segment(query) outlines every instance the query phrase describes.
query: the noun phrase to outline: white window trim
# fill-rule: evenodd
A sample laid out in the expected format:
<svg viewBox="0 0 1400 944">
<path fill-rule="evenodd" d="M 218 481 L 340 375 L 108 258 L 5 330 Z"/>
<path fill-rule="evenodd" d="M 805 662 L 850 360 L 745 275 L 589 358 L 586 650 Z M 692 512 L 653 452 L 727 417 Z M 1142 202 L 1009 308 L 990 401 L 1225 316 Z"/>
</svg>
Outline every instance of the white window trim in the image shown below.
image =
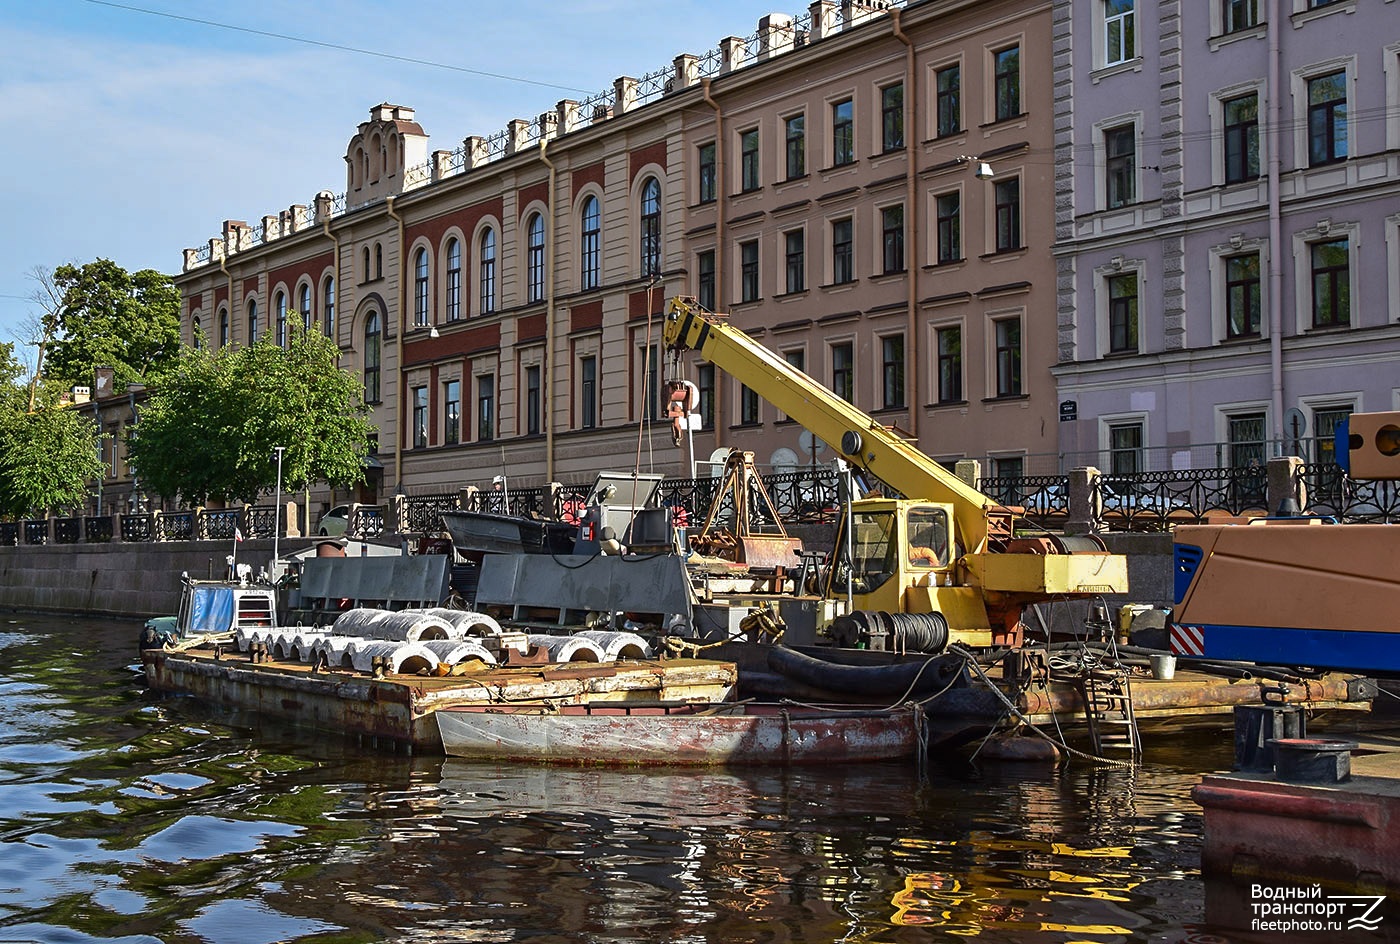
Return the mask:
<svg viewBox="0 0 1400 944">
<path fill-rule="evenodd" d="M 1266 24 L 1266 0 L 1255 0 L 1255 14 L 1256 22 L 1254 26 L 1240 29 L 1226 34 L 1224 7 L 1228 0 L 1209 0 L 1210 8 L 1210 37 L 1214 43 L 1227 42 L 1237 38 L 1260 36 Z"/>
<path fill-rule="evenodd" d="M 1264 237 L 1247 238 L 1242 234 L 1235 234 L 1228 243 L 1211 246 L 1209 250 L 1211 327 L 1213 343 L 1217 344 L 1226 342 L 1228 333 L 1226 287 L 1226 258 L 1256 252 L 1260 255 L 1260 295 L 1261 317 L 1260 339 L 1270 337 L 1268 313 L 1269 309 L 1270 261 L 1268 240 Z"/>
<path fill-rule="evenodd" d="M 919 240 L 924 256 L 919 264 L 929 266 L 939 266 L 939 231 L 938 202 L 940 197 L 953 193 L 957 193 L 959 202 L 958 223 L 959 236 L 954 260 L 966 260 L 967 235 L 964 231 L 967 215 L 967 190 L 963 181 L 959 180 L 951 186 L 927 192 L 926 212 L 924 218 L 927 222 L 930 237 Z M 906 256 L 906 264 L 912 268 L 912 261 Z M 943 265 L 957 265 L 957 262 L 950 262 Z M 993 198 L 989 192 L 989 202 Z"/>
<path fill-rule="evenodd" d="M 1385 47 L 1383 51 L 1383 71 L 1385 78 L 1385 90 L 1386 114 L 1394 116 L 1400 109 L 1400 41 Z M 1391 120 L 1386 122 L 1386 149 L 1392 151 L 1400 149 L 1400 122 Z"/>
<path fill-rule="evenodd" d="M 938 332 L 943 329 L 954 328 L 958 329 L 961 349 L 961 369 L 960 384 L 962 396 L 961 401 L 946 401 L 950 403 L 959 402 L 966 404 L 968 400 L 967 344 L 968 334 L 967 320 L 965 316 L 958 316 L 931 321 L 927 324 L 927 342 L 924 348 L 929 365 L 929 374 L 928 405 L 934 406 L 947 405 L 938 399 L 941 379 L 939 369 Z M 916 377 L 916 388 L 922 386 Z"/>
<path fill-rule="evenodd" d="M 1312 272 L 1309 246 L 1314 243 L 1346 237 L 1348 241 L 1348 268 L 1350 304 L 1347 329 L 1358 329 L 1360 276 L 1359 269 L 1360 247 L 1360 224 L 1356 222 L 1335 222 L 1324 219 L 1311 228 L 1294 232 L 1292 237 L 1293 263 L 1295 274 L 1295 331 L 1299 336 L 1312 332 Z M 1344 330 L 1340 328 L 1327 328 L 1319 330 Z"/>
<path fill-rule="evenodd" d="M 1094 268 L 1095 327 L 1097 356 L 1101 358 L 1111 356 L 1118 357 L 1131 356 L 1131 352 L 1110 352 L 1111 343 L 1109 319 L 1109 297 L 1108 282 L 1110 278 L 1123 275 L 1135 274 L 1137 278 L 1138 318 L 1138 346 L 1136 354 L 1143 353 L 1144 329 L 1145 273 L 1146 259 L 1127 259 L 1116 255 L 1112 261 Z"/>
<path fill-rule="evenodd" d="M 1133 207 L 1144 202 L 1141 169 L 1144 121 L 1142 112 L 1132 112 L 1109 117 L 1096 122 L 1093 127 L 1095 206 L 1098 211 L 1115 213 L 1129 210 Z M 1125 206 L 1109 209 L 1107 205 L 1107 181 L 1106 177 L 1107 151 L 1105 136 L 1107 131 L 1117 129 L 1129 125 L 1133 126 L 1134 144 L 1134 200 Z"/>
<path fill-rule="evenodd" d="M 1211 134 L 1211 179 L 1214 186 L 1220 187 L 1225 185 L 1225 125 L 1224 106 L 1227 101 L 1253 93 L 1257 96 L 1257 111 L 1260 169 L 1262 178 L 1268 165 L 1267 147 L 1272 136 L 1266 133 L 1266 120 L 1269 106 L 1266 81 L 1259 79 L 1216 90 L 1211 93 L 1210 110 Z M 1245 181 L 1231 186 L 1246 186 Z"/>
<path fill-rule="evenodd" d="M 1300 170 L 1307 170 L 1311 167 L 1309 159 L 1309 113 L 1308 84 L 1309 80 L 1345 69 L 1346 76 L 1347 126 L 1348 158 L 1353 158 L 1356 144 L 1356 104 L 1358 100 L 1356 88 L 1357 57 L 1353 55 L 1335 58 L 1315 63 L 1293 71 L 1291 75 L 1291 91 L 1293 98 L 1294 138 L 1294 168 Z"/>
<path fill-rule="evenodd" d="M 1109 464 L 1106 460 L 1110 459 L 1112 450 L 1110 427 L 1136 423 L 1142 427 L 1142 443 L 1139 450 L 1145 470 L 1150 438 L 1150 413 L 1143 411 L 1129 411 L 1120 413 L 1104 414 L 1097 417 L 1098 423 L 1097 433 L 1099 461 Z M 1112 474 L 1108 469 L 1100 469 L 1105 475 Z"/>
<path fill-rule="evenodd" d="M 1229 421 L 1231 417 L 1246 414 L 1263 414 L 1265 422 L 1265 442 L 1272 438 L 1274 429 L 1269 402 L 1264 400 L 1261 401 L 1240 401 L 1215 405 L 1214 411 L 1215 441 L 1220 444 L 1229 444 Z"/>
<path fill-rule="evenodd" d="M 1019 114 L 1024 117 L 1027 113 L 1028 89 L 1026 79 L 1028 74 L 1026 57 L 1027 37 L 1024 32 L 1002 36 L 983 45 L 983 80 L 982 84 L 983 112 L 982 122 L 987 124 L 1008 123 L 1014 120 L 1014 116 L 998 120 L 997 115 L 996 61 L 997 55 L 1013 48 L 1018 49 L 1019 63 L 1018 86 L 1020 91 Z M 964 130 L 970 125 L 966 110 L 968 103 L 964 97 Z M 969 76 L 964 75 L 964 91 L 968 86 L 966 80 Z"/>
<path fill-rule="evenodd" d="M 1336 13 L 1354 13 L 1356 8 L 1356 0 L 1347 0 L 1322 7 L 1309 8 L 1309 0 L 1292 0 L 1291 9 L 1294 29 L 1298 28 L 1308 21 Z"/>
<path fill-rule="evenodd" d="M 1133 62 L 1141 58 L 1139 49 L 1140 43 L 1136 21 L 1137 6 L 1136 0 L 1132 0 L 1132 8 L 1125 13 L 1112 17 L 1108 16 L 1106 7 L 1110 0 L 1095 0 L 1094 6 L 1095 30 L 1098 41 L 1095 46 L 1095 69 L 1113 68 Z M 1133 21 L 1134 47 L 1128 55 L 1118 59 L 1109 60 L 1108 37 L 1109 22 L 1114 19 L 1122 21 Z"/>
<path fill-rule="evenodd" d="M 823 356 L 826 379 L 825 385 L 828 391 L 835 393 L 834 385 L 835 361 L 834 352 L 837 345 L 849 345 L 852 353 L 851 368 L 852 405 L 861 402 L 860 384 L 862 377 L 860 369 L 860 347 L 859 340 L 853 332 L 842 333 L 821 339 L 824 346 Z"/>
<path fill-rule="evenodd" d="M 1400 212 L 1384 218 L 1384 224 L 1388 294 L 1388 311 L 1395 314 L 1397 319 L 1400 319 Z"/>
</svg>

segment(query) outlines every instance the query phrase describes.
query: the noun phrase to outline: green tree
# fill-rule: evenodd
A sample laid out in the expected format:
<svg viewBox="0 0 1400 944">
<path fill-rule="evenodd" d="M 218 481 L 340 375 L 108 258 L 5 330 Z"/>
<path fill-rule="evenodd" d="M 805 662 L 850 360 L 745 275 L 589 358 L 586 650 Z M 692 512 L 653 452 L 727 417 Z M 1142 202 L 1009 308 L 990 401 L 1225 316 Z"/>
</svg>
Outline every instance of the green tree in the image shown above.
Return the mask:
<svg viewBox="0 0 1400 944">
<path fill-rule="evenodd" d="M 95 421 L 75 408 L 60 405 L 54 397 L 40 390 L 31 411 L 26 386 L 21 379 L 24 369 L 15 359 L 13 345 L 0 342 L 0 515 L 17 518 L 38 511 L 84 503 L 90 492 L 90 482 L 101 477 L 103 469 L 99 456 L 101 437 Z"/>
<path fill-rule="evenodd" d="M 48 273 L 38 269 L 33 277 L 40 283 L 46 310 L 41 327 L 46 340 L 42 374 L 65 388 L 78 384 L 91 384 L 96 366 L 113 367 L 117 390 L 132 382 L 144 382 L 155 372 L 173 363 L 180 351 L 180 296 L 170 277 L 150 269 L 129 273 L 111 260 L 100 259 L 81 265 L 65 264 Z"/>
<path fill-rule="evenodd" d="M 128 435 L 129 458 L 144 485 L 165 497 L 196 505 L 212 498 L 250 500 L 274 488 L 277 472 L 274 447 L 285 446 L 281 479 L 285 493 L 301 490 L 320 480 L 341 488 L 362 480 L 369 438 L 377 429 L 367 421 L 360 380 L 338 367 L 339 350 L 331 340 L 292 324 L 286 349 L 278 346 L 269 333 L 249 347 L 184 349 L 177 365 L 154 379 L 136 425 Z"/>
</svg>

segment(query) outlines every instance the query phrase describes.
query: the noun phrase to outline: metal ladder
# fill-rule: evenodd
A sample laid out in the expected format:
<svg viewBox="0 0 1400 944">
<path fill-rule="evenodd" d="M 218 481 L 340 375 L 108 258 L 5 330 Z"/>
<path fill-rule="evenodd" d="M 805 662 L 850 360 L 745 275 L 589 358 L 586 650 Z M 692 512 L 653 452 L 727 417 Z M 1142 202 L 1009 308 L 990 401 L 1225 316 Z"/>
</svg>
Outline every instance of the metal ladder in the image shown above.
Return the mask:
<svg viewBox="0 0 1400 944">
<path fill-rule="evenodd" d="M 1085 673 L 1082 679 L 1082 687 L 1087 723 L 1094 755 L 1101 757 L 1107 756 L 1106 751 L 1126 751 L 1133 759 L 1141 754 L 1141 739 L 1133 708 L 1128 671 L 1121 667 L 1099 666 Z"/>
</svg>

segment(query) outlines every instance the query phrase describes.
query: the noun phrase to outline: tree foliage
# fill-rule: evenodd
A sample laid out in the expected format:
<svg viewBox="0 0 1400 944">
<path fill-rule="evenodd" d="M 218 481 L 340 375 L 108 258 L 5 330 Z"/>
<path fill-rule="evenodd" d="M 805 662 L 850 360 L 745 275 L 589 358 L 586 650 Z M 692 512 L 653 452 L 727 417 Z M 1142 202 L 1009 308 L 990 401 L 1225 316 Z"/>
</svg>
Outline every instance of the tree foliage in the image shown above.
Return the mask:
<svg viewBox="0 0 1400 944">
<path fill-rule="evenodd" d="M 109 259 L 99 259 L 82 265 L 68 264 L 57 267 L 51 274 L 39 271 L 35 276 L 46 296 L 43 330 L 47 340 L 43 366 L 44 375 L 65 387 L 92 382 L 95 367 L 111 366 L 118 391 L 128 383 L 144 381 L 174 361 L 180 351 L 179 292 L 167 275 L 148 269 L 130 273 Z"/>
<path fill-rule="evenodd" d="M 211 498 L 253 501 L 260 492 L 271 491 L 277 481 L 276 446 L 285 446 L 281 479 L 284 492 L 300 491 L 319 479 L 341 488 L 362 480 L 369 438 L 377 429 L 367 421 L 360 380 L 338 367 L 338 347 L 317 332 L 305 332 L 294 322 L 286 348 L 279 347 L 269 333 L 249 347 L 184 349 L 176 366 L 151 381 L 149 395 L 128 438 L 129 458 L 145 488 L 194 505 Z"/>
<path fill-rule="evenodd" d="M 99 459 L 100 433 L 93 419 L 72 408 L 60 405 L 54 397 L 40 391 L 33 411 L 28 411 L 29 397 L 22 379 L 23 367 L 16 361 L 12 344 L 0 343 L 0 515 L 15 518 L 46 509 L 82 504 L 90 494 L 89 481 L 100 478 L 104 470 Z"/>
</svg>

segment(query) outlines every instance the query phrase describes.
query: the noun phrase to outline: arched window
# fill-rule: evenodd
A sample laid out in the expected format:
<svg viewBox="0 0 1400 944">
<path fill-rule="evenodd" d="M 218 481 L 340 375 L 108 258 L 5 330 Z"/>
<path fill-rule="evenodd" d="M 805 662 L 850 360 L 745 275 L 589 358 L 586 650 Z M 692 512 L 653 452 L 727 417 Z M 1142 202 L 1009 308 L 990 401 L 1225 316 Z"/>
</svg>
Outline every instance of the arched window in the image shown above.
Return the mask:
<svg viewBox="0 0 1400 944">
<path fill-rule="evenodd" d="M 488 228 L 482 234 L 480 240 L 480 262 L 479 266 L 481 289 L 481 314 L 487 314 L 496 311 L 496 235 L 493 229 Z"/>
<path fill-rule="evenodd" d="M 300 292 L 300 300 L 299 309 L 302 315 L 303 328 L 306 333 L 310 333 L 312 322 L 312 314 L 311 289 L 309 284 L 302 284 Z"/>
<path fill-rule="evenodd" d="M 370 249 L 366 246 L 362 251 L 362 267 L 363 273 L 362 278 L 362 282 L 369 282 L 371 279 L 370 256 Z"/>
<path fill-rule="evenodd" d="M 383 279 L 383 251 L 382 244 L 375 243 L 375 279 Z"/>
<path fill-rule="evenodd" d="M 219 345 L 221 348 L 227 346 L 230 340 L 230 319 L 227 309 L 221 309 L 219 315 Z"/>
<path fill-rule="evenodd" d="M 428 320 L 429 267 L 427 250 L 420 248 L 414 255 L 414 325 L 426 325 Z"/>
<path fill-rule="evenodd" d="M 248 302 L 247 308 L 248 316 L 248 342 L 250 345 L 257 341 L 258 333 L 258 320 L 257 303 L 254 298 Z"/>
<path fill-rule="evenodd" d="M 201 322 L 199 316 L 195 315 L 192 319 L 192 330 L 193 346 L 197 351 L 201 346 Z"/>
<path fill-rule="evenodd" d="M 599 285 L 600 267 L 600 217 L 599 202 L 596 197 L 590 196 L 584 201 L 581 218 L 581 255 L 580 290 L 596 289 Z"/>
<path fill-rule="evenodd" d="M 461 316 L 462 278 L 461 263 L 461 250 L 459 241 L 454 238 L 447 243 L 446 262 L 446 321 L 458 321 Z"/>
<path fill-rule="evenodd" d="M 279 291 L 275 297 L 275 338 L 277 345 L 285 348 L 287 339 L 287 299 L 285 293 Z"/>
<path fill-rule="evenodd" d="M 335 339 L 335 309 L 336 293 L 335 278 L 332 276 L 327 278 L 324 284 L 323 294 L 324 330 L 327 337 Z"/>
<path fill-rule="evenodd" d="M 661 205 L 659 182 L 654 177 L 648 179 L 643 186 L 640 223 L 641 276 L 649 276 L 659 274 L 661 269 Z"/>
<path fill-rule="evenodd" d="M 544 250 L 545 246 L 544 223 L 542 214 L 536 213 L 531 215 L 527 223 L 527 303 L 543 301 L 544 296 Z"/>
<path fill-rule="evenodd" d="M 378 313 L 370 313 L 365 322 L 364 335 L 364 366 L 365 402 L 372 405 L 381 401 L 380 378 L 381 334 Z"/>
</svg>

